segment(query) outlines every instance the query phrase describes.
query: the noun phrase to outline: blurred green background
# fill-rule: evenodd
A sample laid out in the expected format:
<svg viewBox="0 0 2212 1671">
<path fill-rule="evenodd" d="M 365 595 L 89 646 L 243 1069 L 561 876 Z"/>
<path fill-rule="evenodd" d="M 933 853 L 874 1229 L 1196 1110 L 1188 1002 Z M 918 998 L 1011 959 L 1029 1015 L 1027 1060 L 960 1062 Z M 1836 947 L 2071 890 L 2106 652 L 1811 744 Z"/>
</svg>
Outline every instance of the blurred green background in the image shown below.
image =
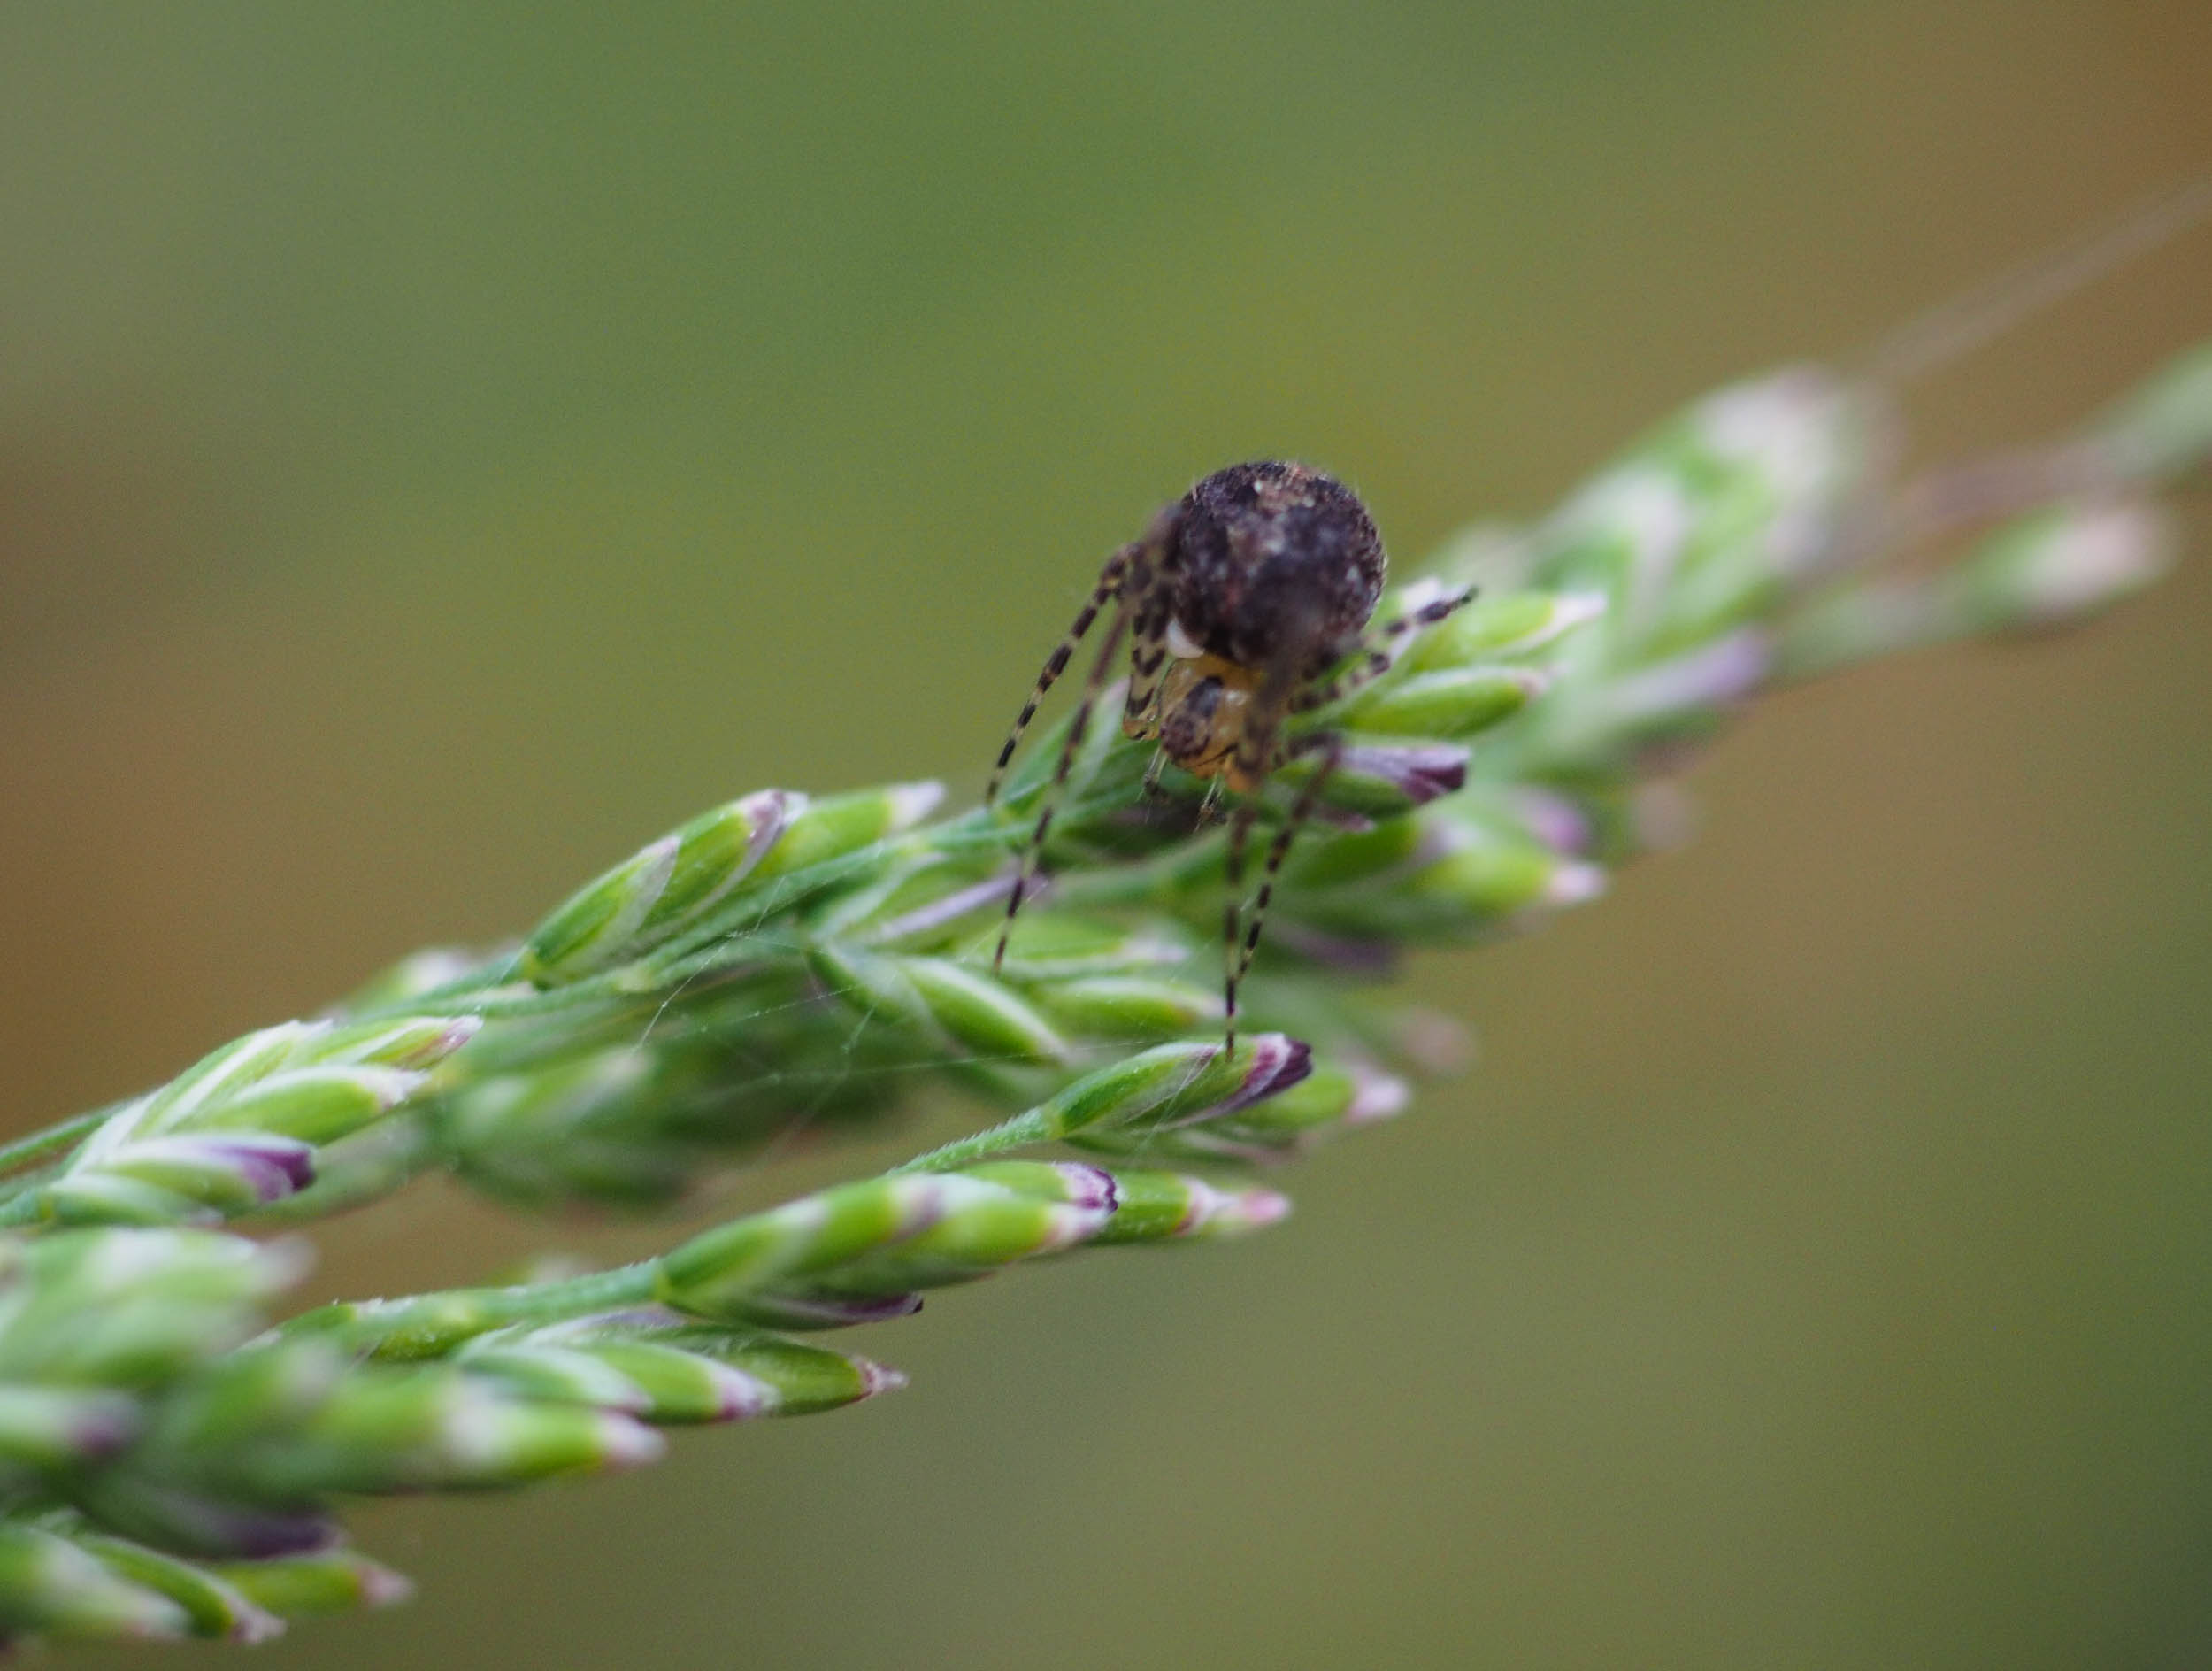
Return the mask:
<svg viewBox="0 0 2212 1671">
<path fill-rule="evenodd" d="M 1143 1 L 1096 6 L 7 4 L 0 37 L 0 1019 L 10 1125 L 25 1128 L 164 1076 L 223 1037 L 306 1009 L 413 945 L 511 932 L 587 873 L 695 808 L 747 789 L 940 774 L 972 790 L 1027 678 L 1111 546 L 1199 473 L 1261 451 L 1306 456 L 1357 481 L 1403 559 L 1472 516 L 1539 512 L 1641 424 L 1712 384 L 1790 357 L 1847 357 L 1926 306 L 2212 164 L 2212 15 L 2200 0 L 2131 4 Z M 303 1629 L 257 1663 L 715 1666 L 2195 1666 L 2212 1659 L 2212 524 L 2198 494 L 2190 567 L 2085 636 L 1889 667 L 1770 704 L 1701 770 L 1702 837 L 1540 938 L 1422 964 L 1421 995 L 1479 1024 L 1478 1069 L 1292 1180 L 1302 1212 L 1282 1232 L 1215 1252 L 1095 1260 L 951 1295 L 864 1345 L 916 1375 L 910 1391 L 834 1418 L 686 1436 L 660 1469 L 505 1501 L 373 1505 L 361 1540 L 422 1581 L 411 1609 Z M 2212 232 L 2200 231 L 1946 374 L 1915 403 L 1929 453 L 2023 440 L 2061 425 L 2212 325 Z M 627 1247 L 638 1233 L 524 1225 L 433 1188 L 333 1228 L 320 1283 L 357 1292 L 464 1279 L 528 1246 Z"/>
</svg>

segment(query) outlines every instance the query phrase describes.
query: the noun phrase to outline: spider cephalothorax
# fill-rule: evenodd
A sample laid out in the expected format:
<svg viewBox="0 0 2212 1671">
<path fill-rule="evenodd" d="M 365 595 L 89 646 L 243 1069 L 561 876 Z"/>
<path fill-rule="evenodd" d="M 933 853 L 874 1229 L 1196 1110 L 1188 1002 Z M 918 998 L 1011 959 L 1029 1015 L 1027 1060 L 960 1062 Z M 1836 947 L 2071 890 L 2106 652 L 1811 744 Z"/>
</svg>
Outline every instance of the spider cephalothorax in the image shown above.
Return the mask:
<svg viewBox="0 0 2212 1671">
<path fill-rule="evenodd" d="M 1384 644 L 1459 607 L 1464 594 L 1433 602 L 1365 635 L 1386 574 L 1381 538 L 1356 494 L 1333 477 L 1302 464 L 1260 460 L 1230 466 L 1208 476 L 1156 517 L 1144 536 L 1110 558 L 1092 596 L 1046 664 L 1002 750 L 986 801 L 993 800 L 1025 728 L 1101 612 L 1111 609 L 1111 622 L 1064 746 L 1007 906 L 1009 930 L 1049 831 L 1054 808 L 1124 633 L 1131 638 L 1130 680 L 1121 720 L 1126 734 L 1161 743 L 1148 786 L 1167 760 L 1244 797 L 1230 821 L 1227 871 L 1231 897 L 1225 912 L 1225 1005 L 1228 1038 L 1233 1043 L 1238 983 L 1256 951 L 1275 875 L 1341 751 L 1334 732 L 1308 731 L 1286 746 L 1284 720 L 1336 701 L 1390 666 Z M 1270 849 L 1262 884 L 1240 936 L 1243 855 L 1267 776 L 1294 752 L 1322 755 Z"/>
</svg>

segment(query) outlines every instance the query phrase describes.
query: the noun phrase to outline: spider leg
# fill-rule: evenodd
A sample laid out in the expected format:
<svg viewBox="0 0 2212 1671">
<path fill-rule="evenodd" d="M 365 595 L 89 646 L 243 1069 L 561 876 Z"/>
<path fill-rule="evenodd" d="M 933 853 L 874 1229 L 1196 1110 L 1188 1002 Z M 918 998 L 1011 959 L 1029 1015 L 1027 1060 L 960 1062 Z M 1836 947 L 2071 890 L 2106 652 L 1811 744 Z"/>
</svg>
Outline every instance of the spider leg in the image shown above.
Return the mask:
<svg viewBox="0 0 2212 1671">
<path fill-rule="evenodd" d="M 1237 966 L 1241 921 L 1241 900 L 1245 859 L 1249 832 L 1256 814 L 1258 801 L 1256 795 L 1239 805 L 1229 826 L 1225 861 L 1222 931 L 1224 974 L 1225 1051 L 1233 1051 L 1236 1039 L 1237 1004 L 1240 974 Z"/>
<path fill-rule="evenodd" d="M 1043 797 L 1037 819 L 1025 848 L 996 943 L 992 966 L 995 974 L 1002 966 L 1014 921 L 1038 870 L 1051 824 L 1076 758 L 1083 743 L 1111 661 L 1130 621 L 1126 604 L 1118 607 L 1094 659 L 1056 762 L 1049 787 Z"/>
<path fill-rule="evenodd" d="M 1261 805 L 1266 774 L 1275 762 L 1280 722 L 1288 707 L 1306 645 L 1294 641 L 1269 668 L 1250 705 L 1245 728 L 1238 738 L 1232 771 L 1246 789 L 1230 822 L 1225 861 L 1223 933 L 1225 1049 L 1233 1049 L 1236 1035 L 1237 999 L 1244 966 L 1250 962 L 1250 950 L 1242 947 L 1242 893 L 1246 855 L 1250 832 Z M 1256 945 L 1264 898 L 1257 902 L 1248 934 L 1250 945 Z M 1215 780 L 1217 788 L 1231 774 L 1226 773 Z"/>
<path fill-rule="evenodd" d="M 1074 651 L 1102 609 L 1123 596 L 1132 564 L 1140 555 L 1140 547 L 1133 544 L 1116 551 L 1106 563 L 1092 595 L 1075 619 L 1071 628 L 1046 660 L 1031 693 L 1002 744 L 986 791 L 985 805 L 994 804 L 1018 745 L 1043 698 L 1062 674 Z"/>
<path fill-rule="evenodd" d="M 1263 868 L 1261 883 L 1254 897 L 1235 972 L 1239 983 L 1248 972 L 1261 936 L 1277 880 L 1294 841 L 1316 810 L 1324 785 L 1341 762 L 1345 745 L 1340 733 L 1321 731 L 1299 738 L 1286 752 L 1293 755 L 1318 751 L 1324 758 L 1302 787 L 1288 815 L 1271 843 Z"/>
<path fill-rule="evenodd" d="M 1472 600 L 1476 591 L 1471 588 L 1399 616 L 1378 629 L 1358 664 L 1326 682 L 1298 692 L 1288 704 L 1291 713 L 1303 713 L 1332 705 L 1363 688 L 1394 666 L 1394 657 L 1387 647 L 1415 630 L 1440 622 Z"/>
<path fill-rule="evenodd" d="M 1176 581 L 1180 573 L 1179 507 L 1164 508 L 1141 540 L 1132 546 L 1128 591 L 1133 605 L 1130 684 L 1123 705 L 1124 734 L 1135 738 L 1155 737 L 1160 730 L 1159 700 L 1167 654 L 1167 628 L 1173 613 Z"/>
</svg>

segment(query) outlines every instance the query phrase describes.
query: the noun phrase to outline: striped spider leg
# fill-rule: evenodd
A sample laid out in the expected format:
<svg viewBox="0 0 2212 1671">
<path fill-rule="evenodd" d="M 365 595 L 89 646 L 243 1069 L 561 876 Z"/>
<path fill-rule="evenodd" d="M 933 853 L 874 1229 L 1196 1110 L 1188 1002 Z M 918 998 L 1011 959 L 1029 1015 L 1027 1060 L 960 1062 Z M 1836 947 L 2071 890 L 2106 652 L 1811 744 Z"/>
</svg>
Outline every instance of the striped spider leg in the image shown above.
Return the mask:
<svg viewBox="0 0 2212 1671">
<path fill-rule="evenodd" d="M 1044 665 L 1000 752 L 985 795 L 986 806 L 995 804 L 1013 755 L 1043 698 L 1064 673 L 1075 651 L 1102 612 L 1110 608 L 1114 616 L 1092 666 L 1020 862 L 994 953 L 993 971 L 1002 968 L 1013 924 L 1034 880 L 1055 813 L 1124 633 L 1132 636 L 1132 679 L 1124 708 L 1124 727 L 1132 735 L 1140 735 L 1141 715 L 1157 705 L 1175 568 L 1177 512 L 1171 506 L 1156 516 L 1144 537 L 1118 550 L 1107 561 L 1092 594 Z"/>
<path fill-rule="evenodd" d="M 1288 711 L 1294 714 L 1314 712 L 1345 701 L 1395 666 L 1397 642 L 1417 630 L 1440 623 L 1473 600 L 1478 590 L 1471 586 L 1425 602 L 1375 630 L 1372 639 L 1359 654 L 1358 661 L 1326 681 L 1310 685 L 1293 695 Z"/>
</svg>

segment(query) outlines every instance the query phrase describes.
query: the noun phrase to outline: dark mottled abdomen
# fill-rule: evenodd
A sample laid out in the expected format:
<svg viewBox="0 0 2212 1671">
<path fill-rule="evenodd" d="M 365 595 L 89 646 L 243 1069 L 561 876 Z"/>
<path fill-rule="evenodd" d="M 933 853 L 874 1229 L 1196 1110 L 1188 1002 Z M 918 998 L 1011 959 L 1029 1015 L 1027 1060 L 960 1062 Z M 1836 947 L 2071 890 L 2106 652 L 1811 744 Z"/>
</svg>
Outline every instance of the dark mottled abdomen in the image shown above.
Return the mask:
<svg viewBox="0 0 2212 1671">
<path fill-rule="evenodd" d="M 1386 566 L 1379 535 L 1357 496 L 1333 477 L 1294 462 L 1258 461 L 1229 466 L 1198 482 L 1181 501 L 1179 535 L 1181 571 L 1177 587 L 1176 616 L 1192 639 L 1211 654 L 1246 667 L 1267 668 L 1287 658 L 1301 676 L 1317 674 L 1345 653 L 1370 619 L 1382 588 Z"/>
</svg>

